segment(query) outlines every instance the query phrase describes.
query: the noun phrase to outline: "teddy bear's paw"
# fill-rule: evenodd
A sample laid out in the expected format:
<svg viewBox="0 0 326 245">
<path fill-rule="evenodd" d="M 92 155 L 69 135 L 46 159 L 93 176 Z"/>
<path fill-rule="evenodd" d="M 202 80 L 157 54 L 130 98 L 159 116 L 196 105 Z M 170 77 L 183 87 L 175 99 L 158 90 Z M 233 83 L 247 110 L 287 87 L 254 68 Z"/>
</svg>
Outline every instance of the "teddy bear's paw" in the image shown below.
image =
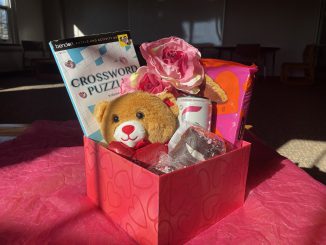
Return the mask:
<svg viewBox="0 0 326 245">
<path fill-rule="evenodd" d="M 225 92 L 212 78 L 207 75 L 205 75 L 205 81 L 206 83 L 203 92 L 204 96 L 213 101 L 219 104 L 221 104 L 227 102 L 228 98 L 227 94 Z"/>
</svg>

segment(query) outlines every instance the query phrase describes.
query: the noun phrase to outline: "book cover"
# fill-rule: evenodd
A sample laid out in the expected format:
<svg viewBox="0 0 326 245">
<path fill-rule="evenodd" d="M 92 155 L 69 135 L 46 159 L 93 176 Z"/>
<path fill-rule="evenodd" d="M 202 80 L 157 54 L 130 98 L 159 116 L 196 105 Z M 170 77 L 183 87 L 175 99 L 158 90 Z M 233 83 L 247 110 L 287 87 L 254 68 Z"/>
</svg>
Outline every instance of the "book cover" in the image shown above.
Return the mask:
<svg viewBox="0 0 326 245">
<path fill-rule="evenodd" d="M 98 126 L 93 114 L 95 105 L 100 101 L 107 100 L 111 100 L 119 96 L 120 88 L 120 82 L 123 77 L 136 71 L 139 66 L 139 64 L 129 31 L 124 31 L 120 32 L 108 33 L 51 41 L 49 44 L 59 69 L 65 85 L 84 133 L 88 137 L 97 141 L 104 141 Z"/>
</svg>

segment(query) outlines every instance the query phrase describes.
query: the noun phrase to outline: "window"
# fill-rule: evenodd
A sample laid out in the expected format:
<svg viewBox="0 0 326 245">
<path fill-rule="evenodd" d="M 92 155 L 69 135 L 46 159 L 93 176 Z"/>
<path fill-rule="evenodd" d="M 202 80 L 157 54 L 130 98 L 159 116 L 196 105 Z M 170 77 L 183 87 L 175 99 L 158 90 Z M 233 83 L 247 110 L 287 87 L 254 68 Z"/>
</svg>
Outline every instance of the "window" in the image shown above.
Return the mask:
<svg viewBox="0 0 326 245">
<path fill-rule="evenodd" d="M 10 4 L 9 0 L 0 0 L 0 42 L 9 42 L 11 41 L 10 34 L 10 25 L 9 21 L 10 17 Z"/>
</svg>

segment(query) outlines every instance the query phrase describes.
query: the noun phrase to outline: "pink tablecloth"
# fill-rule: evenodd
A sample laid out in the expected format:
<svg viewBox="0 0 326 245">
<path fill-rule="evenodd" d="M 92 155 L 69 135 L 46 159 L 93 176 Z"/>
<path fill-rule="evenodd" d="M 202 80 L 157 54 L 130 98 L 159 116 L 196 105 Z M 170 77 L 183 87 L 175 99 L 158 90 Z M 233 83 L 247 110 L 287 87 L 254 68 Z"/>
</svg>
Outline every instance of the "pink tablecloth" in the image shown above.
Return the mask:
<svg viewBox="0 0 326 245">
<path fill-rule="evenodd" d="M 77 122 L 55 122 L 41 121 L 33 124 L 31 128 L 21 136 L 14 140 L 0 145 L 0 244 L 43 244 L 47 243 L 58 244 L 134 244 L 133 240 L 123 231 L 102 214 L 88 199 L 85 195 L 86 188 L 85 184 L 84 157 L 82 143 L 82 136 Z M 248 135 L 248 140 L 253 143 L 247 186 L 247 194 L 245 205 L 187 243 L 189 244 L 326 244 L 326 187 L 312 178 L 289 161 L 265 146 L 252 136 Z"/>
</svg>

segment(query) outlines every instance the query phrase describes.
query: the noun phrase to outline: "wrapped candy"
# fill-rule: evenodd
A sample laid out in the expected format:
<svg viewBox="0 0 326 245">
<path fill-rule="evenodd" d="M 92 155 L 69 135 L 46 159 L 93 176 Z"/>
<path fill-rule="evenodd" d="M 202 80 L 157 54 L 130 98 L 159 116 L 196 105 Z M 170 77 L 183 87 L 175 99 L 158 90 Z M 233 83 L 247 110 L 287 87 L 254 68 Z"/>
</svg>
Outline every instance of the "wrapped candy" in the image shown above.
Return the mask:
<svg viewBox="0 0 326 245">
<path fill-rule="evenodd" d="M 178 161 L 178 165 L 188 166 L 193 164 L 199 161 L 203 161 L 226 152 L 226 146 L 224 140 L 218 136 L 211 132 L 207 131 L 200 127 L 192 125 L 187 129 L 174 149 L 169 152 L 169 156 Z"/>
<path fill-rule="evenodd" d="M 227 147 L 225 141 L 221 137 L 202 128 L 194 125 L 190 125 L 184 132 L 173 147 L 169 146 L 169 154 L 161 154 L 160 159 L 158 164 L 151 167 L 150 170 L 154 172 L 162 174 L 171 172 L 177 169 L 183 168 L 197 163 L 213 157 L 219 155 L 226 153 Z"/>
</svg>

